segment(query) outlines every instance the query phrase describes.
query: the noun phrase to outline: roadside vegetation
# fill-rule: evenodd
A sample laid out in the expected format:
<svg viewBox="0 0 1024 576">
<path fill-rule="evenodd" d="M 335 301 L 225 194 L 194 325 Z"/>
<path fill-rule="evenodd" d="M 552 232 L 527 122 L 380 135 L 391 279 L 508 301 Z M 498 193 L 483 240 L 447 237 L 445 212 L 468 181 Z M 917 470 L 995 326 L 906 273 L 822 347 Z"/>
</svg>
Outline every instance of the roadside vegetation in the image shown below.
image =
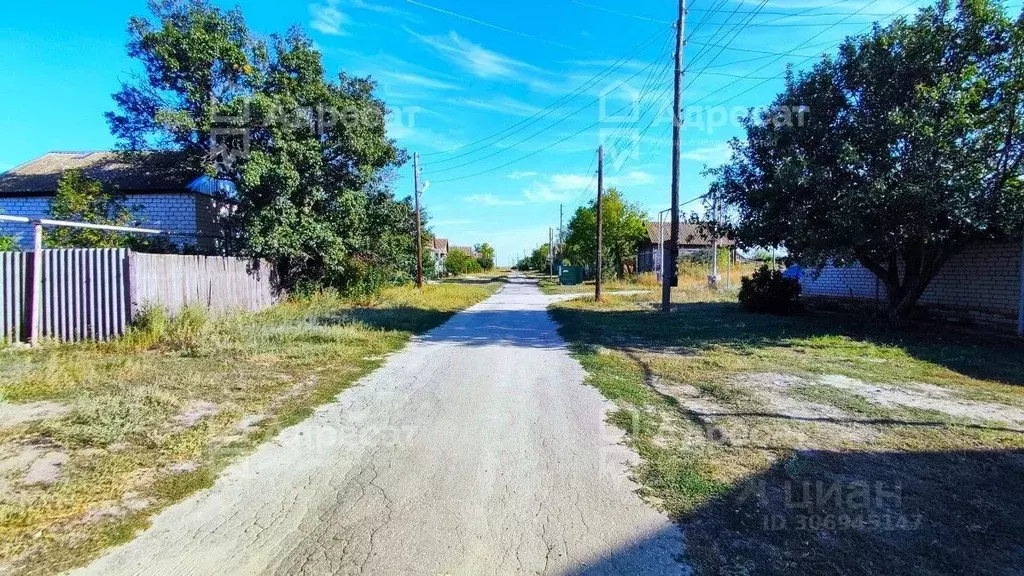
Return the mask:
<svg viewBox="0 0 1024 576">
<path fill-rule="evenodd" d="M 71 345 L 47 344 L 38 349 L 8 348 L 0 353 L 0 573 L 27 574 L 57 573 L 85 563 L 106 547 L 130 540 L 155 512 L 214 482 L 221 470 L 285 428 L 302 420 L 380 364 L 414 335 L 438 326 L 457 311 L 485 299 L 501 285 L 498 274 L 429 285 L 420 291 L 408 286 L 386 288 L 378 294 L 357 299 L 321 295 L 284 303 L 262 312 L 210 318 L 200 309 L 187 309 L 172 319 L 157 310 L 146 312 L 131 333 L 115 342 Z"/>
<path fill-rule="evenodd" d="M 660 292 L 661 284 L 655 273 L 650 272 L 618 278 L 611 278 L 604 281 L 601 287 L 605 293 L 643 291 Z M 706 287 L 710 270 L 708 265 L 694 262 L 681 262 L 678 267 L 679 285 L 676 289 L 689 290 L 698 290 Z M 537 276 L 541 290 L 546 294 L 561 294 L 594 293 L 595 282 L 590 280 L 578 285 L 561 285 L 557 277 L 551 277 L 543 274 Z M 730 267 L 723 262 L 719 269 L 720 282 L 724 288 L 727 284 L 738 289 L 742 276 L 749 276 L 762 264 L 758 262 L 738 262 Z"/>
<path fill-rule="evenodd" d="M 658 313 L 658 294 L 610 297 L 603 304 L 580 298 L 554 305 L 552 312 L 575 355 L 589 373 L 588 382 L 617 404 L 608 421 L 626 431 L 627 442 L 642 456 L 633 473 L 647 499 L 679 521 L 685 530 L 687 560 L 700 574 L 885 573 L 1013 573 L 1022 563 L 1019 537 L 1024 531 L 1024 500 L 1017 480 L 1024 475 L 1024 345 L 1012 339 L 924 326 L 895 333 L 860 315 L 808 312 L 784 317 L 746 313 L 737 302 L 735 291 L 675 290 L 673 314 Z"/>
</svg>

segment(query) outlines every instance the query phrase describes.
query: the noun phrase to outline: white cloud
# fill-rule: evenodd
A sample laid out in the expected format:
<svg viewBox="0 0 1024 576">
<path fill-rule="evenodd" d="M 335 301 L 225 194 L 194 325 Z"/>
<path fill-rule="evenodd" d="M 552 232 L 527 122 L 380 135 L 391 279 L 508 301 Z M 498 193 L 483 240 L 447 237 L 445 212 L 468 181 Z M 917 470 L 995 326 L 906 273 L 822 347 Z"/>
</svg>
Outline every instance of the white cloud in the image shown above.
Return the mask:
<svg viewBox="0 0 1024 576">
<path fill-rule="evenodd" d="M 524 190 L 523 194 L 527 201 L 534 203 L 541 203 L 564 202 L 570 199 L 571 193 L 565 190 L 557 191 L 546 185 L 542 184 L 536 184 Z"/>
<path fill-rule="evenodd" d="M 539 175 L 539 173 L 534 171 L 523 171 L 519 172 L 512 172 L 506 176 L 511 179 L 516 180 L 527 178 L 535 177 Z"/>
<path fill-rule="evenodd" d="M 350 18 L 344 13 L 337 8 L 338 0 L 327 0 L 327 4 L 310 4 L 310 12 L 312 19 L 310 26 L 315 30 L 328 35 L 347 35 L 347 31 L 342 27 L 350 24 Z"/>
<path fill-rule="evenodd" d="M 516 206 L 524 204 L 523 201 L 501 198 L 489 193 L 477 194 L 468 196 L 464 198 L 465 201 L 490 206 Z"/>
<path fill-rule="evenodd" d="M 726 143 L 715 146 L 697 148 L 683 152 L 680 156 L 682 159 L 705 163 L 711 165 L 718 165 L 728 161 L 731 156 L 731 147 Z"/>
<path fill-rule="evenodd" d="M 383 71 L 376 74 L 383 78 L 392 80 L 397 83 L 440 90 L 460 90 L 462 87 L 419 74 L 388 71 Z"/>
<path fill-rule="evenodd" d="M 531 116 L 541 111 L 542 109 L 506 96 L 501 96 L 484 100 L 465 98 L 449 100 L 453 104 L 518 116 Z"/>
<path fill-rule="evenodd" d="M 550 75 L 547 71 L 509 56 L 486 48 L 467 39 L 452 31 L 445 35 L 421 35 L 406 27 L 405 30 L 419 40 L 431 47 L 441 56 L 465 71 L 477 77 L 492 80 L 503 80 L 525 84 L 534 90 L 549 91 L 556 89 L 555 85 L 540 77 Z"/>
<path fill-rule="evenodd" d="M 347 4 L 355 8 L 385 14 L 407 16 L 408 12 L 389 6 L 368 2 L 364 0 L 348 0 Z"/>
</svg>

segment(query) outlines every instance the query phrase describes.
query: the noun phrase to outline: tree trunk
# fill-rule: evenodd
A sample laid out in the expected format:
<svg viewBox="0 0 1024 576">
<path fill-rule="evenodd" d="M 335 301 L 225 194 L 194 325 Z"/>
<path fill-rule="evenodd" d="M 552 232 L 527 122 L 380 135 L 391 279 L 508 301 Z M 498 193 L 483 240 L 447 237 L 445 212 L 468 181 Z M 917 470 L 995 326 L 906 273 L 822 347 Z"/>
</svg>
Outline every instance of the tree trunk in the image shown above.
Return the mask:
<svg viewBox="0 0 1024 576">
<path fill-rule="evenodd" d="M 861 252 L 857 253 L 858 260 L 886 286 L 888 307 L 887 316 L 890 325 L 894 327 L 904 327 L 907 323 L 910 315 L 931 282 L 954 251 L 946 248 L 927 248 L 917 245 L 906 248 L 899 254 L 894 252 L 888 255 L 887 262 L 883 264 Z M 899 270 L 901 261 L 903 266 L 902 278 Z"/>
</svg>

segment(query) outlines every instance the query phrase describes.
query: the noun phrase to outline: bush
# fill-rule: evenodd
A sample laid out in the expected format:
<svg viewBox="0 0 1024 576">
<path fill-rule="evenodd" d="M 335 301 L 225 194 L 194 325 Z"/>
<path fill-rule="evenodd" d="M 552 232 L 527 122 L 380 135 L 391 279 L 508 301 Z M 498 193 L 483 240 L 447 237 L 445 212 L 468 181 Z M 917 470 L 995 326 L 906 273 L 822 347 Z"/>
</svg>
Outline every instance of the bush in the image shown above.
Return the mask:
<svg viewBox="0 0 1024 576">
<path fill-rule="evenodd" d="M 781 271 L 771 269 L 767 266 L 763 266 L 750 277 L 743 277 L 741 289 L 739 293 L 739 301 L 747 311 L 759 313 L 788 314 L 799 310 L 800 306 L 799 298 L 802 289 L 798 280 L 784 277 Z"/>
</svg>

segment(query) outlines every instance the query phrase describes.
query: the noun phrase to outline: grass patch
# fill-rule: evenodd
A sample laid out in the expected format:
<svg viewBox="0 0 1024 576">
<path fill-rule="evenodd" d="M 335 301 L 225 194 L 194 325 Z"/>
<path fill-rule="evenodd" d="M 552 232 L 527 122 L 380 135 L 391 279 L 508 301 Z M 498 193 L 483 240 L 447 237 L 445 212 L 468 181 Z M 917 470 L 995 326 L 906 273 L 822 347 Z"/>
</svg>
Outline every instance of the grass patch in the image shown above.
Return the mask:
<svg viewBox="0 0 1024 576">
<path fill-rule="evenodd" d="M 594 386 L 620 406 L 608 420 L 625 431 L 627 442 L 642 458 L 633 472 L 645 497 L 679 521 L 686 531 L 687 558 L 699 574 L 886 573 L 1011 573 L 1024 563 L 1018 540 L 1024 529 L 1024 496 L 1010 479 L 1024 474 L 1024 434 L 996 422 L 957 417 L 935 409 L 880 403 L 855 390 L 829 385 L 826 376 L 839 375 L 871 384 L 915 390 L 918 384 L 938 385 L 953 402 L 981 402 L 1024 407 L 1024 345 L 1009 339 L 928 326 L 894 333 L 861 317 L 808 313 L 787 317 L 752 315 L 741 311 L 733 292 L 684 287 L 673 292 L 673 314 L 660 314 L 656 294 L 609 298 L 601 304 L 582 299 L 555 304 L 551 312 Z"/>
<path fill-rule="evenodd" d="M 147 522 L 148 516 L 200 489 L 211 486 L 222 469 L 280 431 L 307 418 L 318 405 L 329 402 L 360 377 L 379 367 L 386 355 L 401 348 L 412 335 L 436 327 L 458 311 L 487 298 L 500 287 L 500 276 L 481 282 L 450 282 L 428 285 L 421 291 L 409 286 L 389 288 L 374 298 L 354 301 L 327 294 L 281 304 L 259 313 L 211 317 L 197 309 L 187 309 L 172 319 L 159 310 L 148 310 L 128 336 L 110 343 L 52 344 L 37 349 L 9 348 L 0 351 L 0 396 L 12 402 L 51 400 L 70 408 L 63 417 L 6 428 L 0 434 L 0 461 L 39 447 L 68 454 L 59 480 L 50 487 L 20 485 L 23 469 L 7 471 L 0 481 L 0 567 L 17 574 L 56 573 L 84 564 L 107 546 L 126 541 Z M 243 418 L 259 415 L 265 418 L 249 430 L 237 429 Z"/>
</svg>

